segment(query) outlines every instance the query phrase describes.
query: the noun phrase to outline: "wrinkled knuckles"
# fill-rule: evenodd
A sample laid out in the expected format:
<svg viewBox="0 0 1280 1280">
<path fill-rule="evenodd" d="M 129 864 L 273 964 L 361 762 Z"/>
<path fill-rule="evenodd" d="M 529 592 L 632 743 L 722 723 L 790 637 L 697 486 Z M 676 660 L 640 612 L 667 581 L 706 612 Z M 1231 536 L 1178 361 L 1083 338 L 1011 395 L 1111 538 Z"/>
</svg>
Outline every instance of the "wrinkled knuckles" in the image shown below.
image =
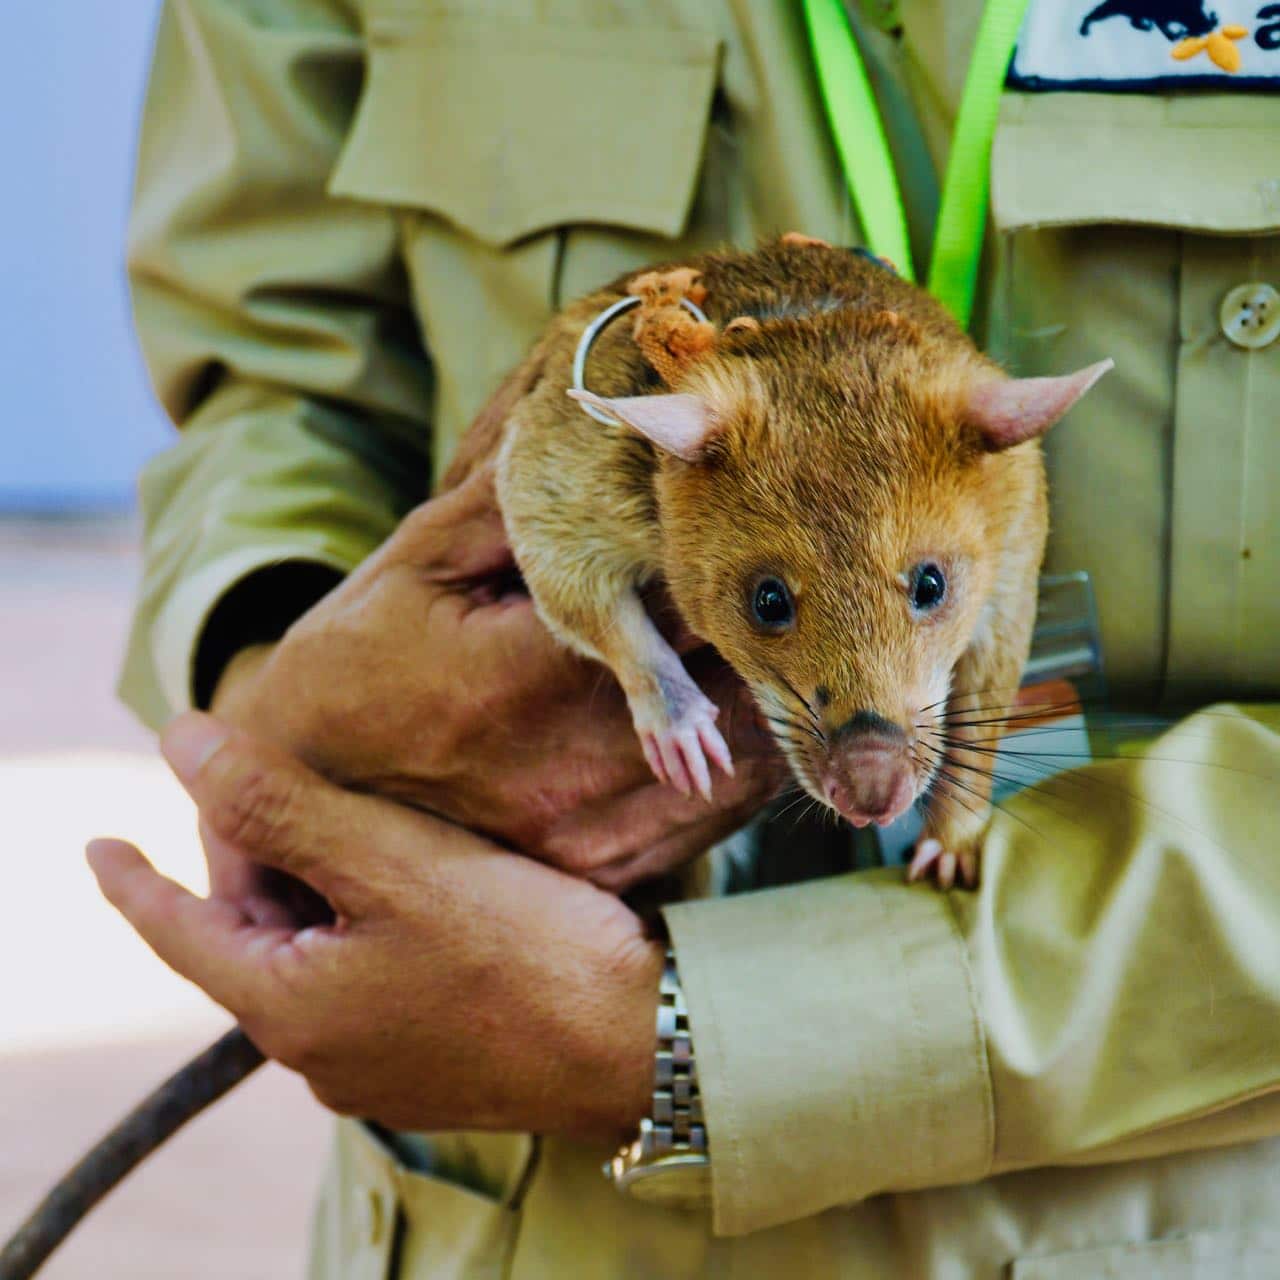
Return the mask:
<svg viewBox="0 0 1280 1280">
<path fill-rule="evenodd" d="M 251 851 L 275 850 L 295 835 L 301 800 L 301 783 L 292 774 L 254 762 L 228 772 L 215 780 L 214 793 L 204 812 L 204 820 L 218 837 L 239 849 Z"/>
<path fill-rule="evenodd" d="M 452 522 L 442 521 L 439 505 L 433 500 L 429 500 L 410 510 L 402 519 L 393 536 L 398 550 L 402 552 L 406 564 L 427 569 L 431 562 L 449 542 L 456 531 Z M 459 501 L 454 493 L 453 498 L 455 505 Z"/>
</svg>

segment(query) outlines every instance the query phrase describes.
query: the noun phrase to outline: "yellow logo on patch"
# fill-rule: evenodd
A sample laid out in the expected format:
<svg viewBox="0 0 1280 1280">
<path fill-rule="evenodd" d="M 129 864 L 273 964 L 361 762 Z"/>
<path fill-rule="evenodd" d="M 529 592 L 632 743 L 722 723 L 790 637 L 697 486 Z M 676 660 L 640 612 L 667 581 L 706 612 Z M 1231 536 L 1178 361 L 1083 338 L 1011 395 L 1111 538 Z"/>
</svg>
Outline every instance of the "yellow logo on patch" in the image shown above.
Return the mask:
<svg viewBox="0 0 1280 1280">
<path fill-rule="evenodd" d="M 1280 0 L 1030 0 L 1008 77 L 1014 88 L 1035 91 L 1129 92 L 1150 87 L 1165 92 L 1187 85 L 1213 86 L 1223 91 L 1280 92 Z"/>
<path fill-rule="evenodd" d="M 1241 53 L 1234 42 L 1249 36 L 1247 27 L 1236 25 L 1226 25 L 1206 35 L 1183 38 L 1170 51 L 1171 57 L 1179 61 L 1185 61 L 1206 52 L 1211 60 L 1224 71 L 1234 74 L 1241 69 Z"/>
</svg>

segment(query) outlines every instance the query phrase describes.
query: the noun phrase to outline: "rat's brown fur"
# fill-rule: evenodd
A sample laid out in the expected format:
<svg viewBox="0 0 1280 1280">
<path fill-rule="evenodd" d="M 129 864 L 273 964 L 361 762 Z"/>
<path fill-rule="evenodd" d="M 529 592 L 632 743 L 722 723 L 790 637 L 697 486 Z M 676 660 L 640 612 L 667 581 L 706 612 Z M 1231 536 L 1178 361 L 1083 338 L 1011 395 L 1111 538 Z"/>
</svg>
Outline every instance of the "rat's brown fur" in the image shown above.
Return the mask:
<svg viewBox="0 0 1280 1280">
<path fill-rule="evenodd" d="M 909 739 L 919 795 L 934 775 L 934 759 L 915 747 L 916 733 L 937 725 L 947 700 L 992 689 L 1009 701 L 1028 651 L 1046 523 L 1043 468 L 1036 440 L 993 452 L 964 416 L 965 392 L 975 381 L 1001 376 L 933 298 L 876 264 L 845 250 L 792 240 L 769 243 L 753 253 L 718 252 L 692 260 L 717 340 L 675 372 L 677 391 L 695 394 L 711 406 L 719 428 L 701 461 L 687 462 L 660 451 L 630 428 L 599 424 L 567 397 L 575 348 L 586 325 L 636 284 L 631 276 L 566 307 L 508 386 L 508 415 L 498 468 L 498 491 L 512 546 L 543 619 L 567 644 L 608 664 L 625 687 L 640 729 L 646 708 L 685 697 L 649 660 L 637 661 L 637 589 L 661 576 L 691 629 L 712 642 L 752 688 L 805 788 L 829 803 L 819 782 L 853 717 L 868 711 L 899 726 Z M 599 396 L 624 397 L 664 391 L 622 317 L 602 332 L 590 354 L 585 382 Z M 972 858 L 988 812 L 982 772 L 965 778 L 979 795 L 932 808 L 927 831 L 962 858 Z M 748 620 L 743 598 L 762 571 L 784 575 L 796 598 L 796 626 L 785 635 L 762 635 Z M 945 605 L 923 620 L 908 607 L 903 573 L 926 558 L 946 565 L 951 586 Z"/>
</svg>

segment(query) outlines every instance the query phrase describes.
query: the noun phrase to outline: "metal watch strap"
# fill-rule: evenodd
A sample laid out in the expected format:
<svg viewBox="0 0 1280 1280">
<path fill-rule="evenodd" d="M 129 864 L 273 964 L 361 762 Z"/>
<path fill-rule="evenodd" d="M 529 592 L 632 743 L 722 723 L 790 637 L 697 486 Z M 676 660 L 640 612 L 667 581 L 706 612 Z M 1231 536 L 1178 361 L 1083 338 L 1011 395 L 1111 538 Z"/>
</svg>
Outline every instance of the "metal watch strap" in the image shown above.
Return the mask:
<svg viewBox="0 0 1280 1280">
<path fill-rule="evenodd" d="M 605 1174 L 620 1188 L 626 1188 L 638 1171 L 674 1157 L 705 1164 L 709 1152 L 687 1010 L 672 951 L 668 950 L 660 983 L 656 1023 L 657 1042 L 651 1114 L 640 1121 L 639 1135 L 604 1166 Z"/>
<path fill-rule="evenodd" d="M 657 1046 L 655 1062 L 655 1080 L 650 1121 L 651 1147 L 643 1155 L 656 1157 L 679 1152 L 707 1152 L 707 1142 L 687 1008 L 675 964 L 674 953 L 668 950 L 660 983 L 657 1016 Z M 646 1137 L 642 1121 L 641 1138 Z"/>
</svg>

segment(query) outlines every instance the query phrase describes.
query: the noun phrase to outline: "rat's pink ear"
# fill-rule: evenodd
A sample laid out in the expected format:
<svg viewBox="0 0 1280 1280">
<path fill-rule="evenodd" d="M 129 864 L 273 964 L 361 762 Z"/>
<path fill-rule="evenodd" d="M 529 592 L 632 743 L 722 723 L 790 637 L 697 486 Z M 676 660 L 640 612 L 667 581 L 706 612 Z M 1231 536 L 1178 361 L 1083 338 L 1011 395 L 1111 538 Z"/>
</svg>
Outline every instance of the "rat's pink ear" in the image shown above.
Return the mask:
<svg viewBox="0 0 1280 1280">
<path fill-rule="evenodd" d="M 686 461 L 697 462 L 718 429 L 709 408 L 700 397 L 689 394 L 660 394 L 610 399 L 571 388 L 567 394 L 584 406 L 590 406 L 612 416 L 646 437 L 658 448 Z"/>
<path fill-rule="evenodd" d="M 965 407 L 967 421 L 981 431 L 989 448 L 1000 450 L 1041 435 L 1067 412 L 1114 364 L 1114 360 L 1106 359 L 1068 376 L 994 380 L 982 382 L 970 390 Z"/>
</svg>

